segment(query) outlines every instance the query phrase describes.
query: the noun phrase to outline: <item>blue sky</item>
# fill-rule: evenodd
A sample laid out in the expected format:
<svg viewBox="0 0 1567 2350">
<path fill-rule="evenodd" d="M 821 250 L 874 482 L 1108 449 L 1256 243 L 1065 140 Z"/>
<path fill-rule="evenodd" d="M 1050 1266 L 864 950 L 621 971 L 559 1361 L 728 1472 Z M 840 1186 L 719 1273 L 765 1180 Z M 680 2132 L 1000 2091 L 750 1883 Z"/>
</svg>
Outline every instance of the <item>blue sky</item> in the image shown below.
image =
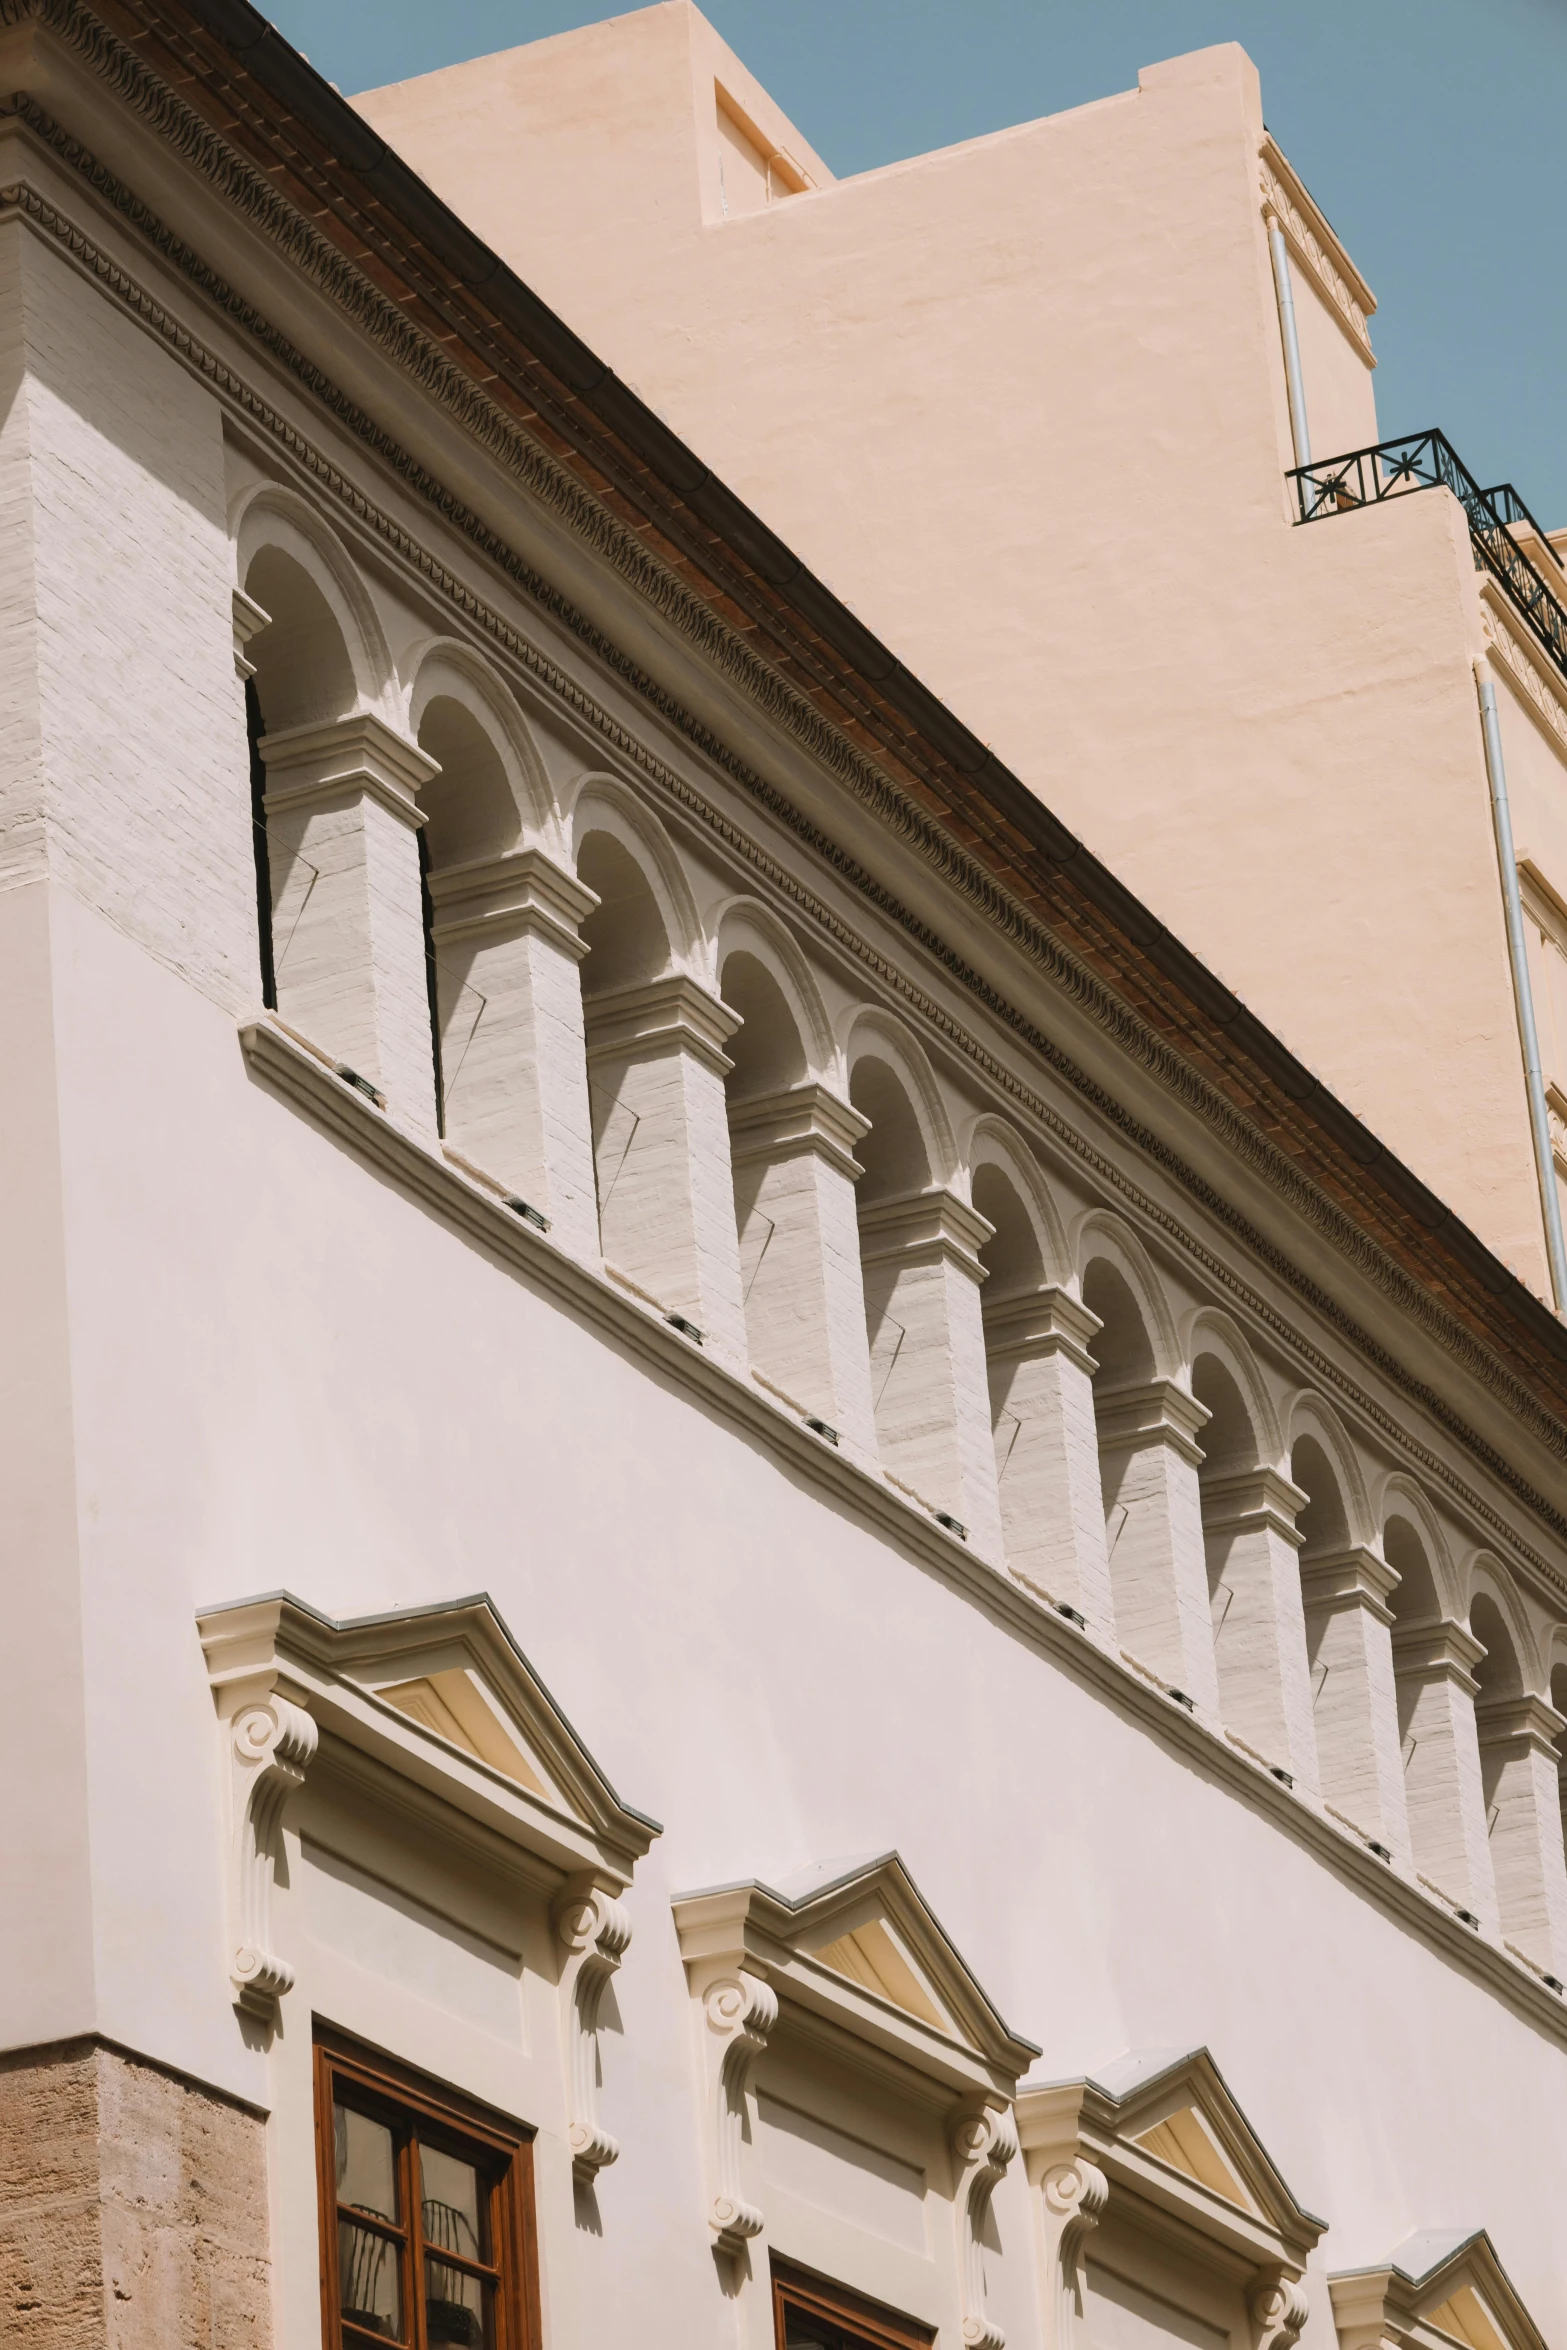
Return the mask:
<svg viewBox="0 0 1567 2350">
<path fill-rule="evenodd" d="M 764 0 L 708 0 L 704 11 L 840 176 L 1131 87 L 1139 65 L 1220 40 L 1238 39 L 1260 66 L 1267 120 L 1377 292 L 1378 411 L 1385 434 L 1440 424 L 1482 482 L 1511 479 L 1548 527 L 1567 523 L 1567 273 L 1562 252 L 1567 196 L 1557 152 L 1567 99 L 1567 0 L 1210 0 Z M 620 12 L 566 0 L 334 0 L 281 0 L 268 11 L 286 36 L 349 93 Z"/>
</svg>

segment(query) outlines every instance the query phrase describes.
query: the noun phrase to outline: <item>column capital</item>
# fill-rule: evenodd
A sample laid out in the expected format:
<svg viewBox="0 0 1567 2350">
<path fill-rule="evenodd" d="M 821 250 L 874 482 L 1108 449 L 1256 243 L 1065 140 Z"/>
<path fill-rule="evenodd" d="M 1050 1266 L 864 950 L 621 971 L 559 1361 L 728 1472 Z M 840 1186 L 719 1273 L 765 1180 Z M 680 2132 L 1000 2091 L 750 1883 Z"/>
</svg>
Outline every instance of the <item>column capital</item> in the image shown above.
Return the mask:
<svg viewBox="0 0 1567 2350">
<path fill-rule="evenodd" d="M 262 737 L 259 747 L 269 777 L 264 806 L 268 817 L 284 811 L 303 812 L 336 804 L 346 806 L 359 797 L 372 797 L 413 830 L 427 822 L 415 799 L 420 787 L 440 773 L 440 766 L 414 742 L 392 730 L 375 712 L 360 711 L 330 722 L 290 729 Z"/>
<path fill-rule="evenodd" d="M 1233 1472 L 1213 1471 L 1203 1479 L 1203 1519 L 1206 1532 L 1215 1533 L 1268 1532 L 1297 1547 L 1303 1539 L 1295 1521 L 1310 1498 L 1277 1469 L 1263 1466 Z"/>
<path fill-rule="evenodd" d="M 1196 1437 L 1212 1415 L 1206 1407 L 1172 1380 L 1160 1379 L 1095 1395 L 1100 1452 L 1140 1451 L 1155 1444 L 1164 1444 L 1192 1466 L 1200 1467 L 1204 1457 Z"/>
<path fill-rule="evenodd" d="M 721 1047 L 743 1024 L 741 1017 L 687 973 L 676 972 L 636 985 L 584 999 L 588 1065 L 603 1059 L 644 1060 L 684 1051 L 723 1078 L 734 1066 Z"/>
<path fill-rule="evenodd" d="M 993 1362 L 1033 1360 L 1061 1352 L 1092 1377 L 1097 1365 L 1088 1350 L 1102 1320 L 1060 1285 L 1048 1285 L 1027 1293 L 985 1300 L 983 1311 L 987 1358 Z"/>
<path fill-rule="evenodd" d="M 1401 1578 L 1396 1570 L 1365 1545 L 1356 1545 L 1301 1561 L 1302 1600 L 1308 1614 L 1321 1615 L 1359 1607 L 1386 1625 L 1394 1620 L 1387 1602 Z"/>
<path fill-rule="evenodd" d="M 1474 1709 L 1478 1741 L 1482 1748 L 1491 1751 L 1504 1747 L 1531 1749 L 1546 1756 L 1555 1767 L 1561 1760 L 1558 1742 L 1567 1724 L 1567 1719 L 1539 1694 L 1522 1693 L 1514 1695 L 1477 1699 Z"/>
<path fill-rule="evenodd" d="M 966 1274 L 978 1285 L 987 1275 L 978 1253 L 995 1228 L 966 1202 L 949 1190 L 932 1189 L 862 1204 L 858 1213 L 863 1265 L 895 1261 L 904 1265 L 947 1261 Z"/>
<path fill-rule="evenodd" d="M 791 1157 L 815 1155 L 856 1183 L 863 1170 L 852 1154 L 855 1145 L 869 1129 L 869 1121 L 828 1088 L 813 1080 L 779 1092 L 731 1102 L 728 1114 L 732 1165 L 738 1166 L 760 1158 L 772 1164 Z"/>
<path fill-rule="evenodd" d="M 1484 1647 L 1464 1626 L 1453 1619 L 1432 1619 L 1422 1623 L 1393 1626 L 1392 1642 L 1395 1670 L 1401 1680 L 1435 1681 L 1445 1678 L 1473 1698 L 1479 1689 L 1472 1669 L 1485 1655 Z"/>
<path fill-rule="evenodd" d="M 432 871 L 428 883 L 434 913 L 433 940 L 438 947 L 459 940 L 496 939 L 535 930 L 576 961 L 588 952 L 577 928 L 599 903 L 598 895 L 538 847 L 529 847 Z"/>
</svg>

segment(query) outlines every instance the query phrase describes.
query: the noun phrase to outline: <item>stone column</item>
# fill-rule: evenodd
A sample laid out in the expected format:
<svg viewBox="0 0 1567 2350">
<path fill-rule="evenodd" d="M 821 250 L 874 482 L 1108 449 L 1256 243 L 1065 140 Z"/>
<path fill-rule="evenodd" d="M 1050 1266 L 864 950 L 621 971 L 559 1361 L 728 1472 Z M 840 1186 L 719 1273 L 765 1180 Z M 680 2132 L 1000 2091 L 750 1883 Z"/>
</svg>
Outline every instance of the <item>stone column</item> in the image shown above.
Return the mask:
<svg viewBox="0 0 1567 2350">
<path fill-rule="evenodd" d="M 1203 1712 L 1216 1717 L 1219 1707 L 1198 1475 L 1203 1456 L 1196 1437 L 1211 1415 L 1205 1406 L 1170 1380 L 1094 1394 L 1101 1484 L 1117 1639 L 1125 1650 L 1167 1684 L 1179 1689 Z"/>
<path fill-rule="evenodd" d="M 429 877 L 442 1042 L 442 1078 L 447 1141 L 475 1165 L 549 1218 L 553 1237 L 579 1259 L 597 1258 L 599 1239 L 579 969 L 585 949 L 577 927 L 598 902 L 594 893 L 537 849 L 526 849 L 433 872 Z"/>
<path fill-rule="evenodd" d="M 693 1323 L 714 1355 L 737 1369 L 746 1363 L 746 1345 L 724 1085 L 731 1064 L 721 1047 L 741 1024 L 733 1012 L 688 975 L 677 973 L 585 1001 L 586 1050 L 601 1243 L 605 1262 L 660 1307 Z"/>
<path fill-rule="evenodd" d="M 340 720 L 266 736 L 259 746 L 268 773 L 265 806 L 273 911 L 273 944 L 279 1015 L 305 1038 L 373 1084 L 400 1119 L 433 1133 L 437 1116 L 417 834 L 424 821 L 414 795 L 439 770 L 435 762 L 372 714 L 362 712 Z"/>
<path fill-rule="evenodd" d="M 1221 1713 L 1226 1726 L 1273 1767 L 1287 1771 L 1298 1788 L 1316 1792 L 1318 1770 L 1297 1551 L 1301 1540 L 1295 1518 L 1308 1497 L 1276 1469 L 1262 1467 L 1203 1478 L 1200 1491 Z"/>
<path fill-rule="evenodd" d="M 1395 1627 L 1392 1636 L 1406 1792 L 1413 1857 L 1418 1872 L 1458 1907 L 1466 1909 L 1494 1933 L 1497 1919 L 1474 1710 L 1477 1686 L 1471 1670 L 1485 1651 L 1462 1624 L 1444 1620 Z"/>
<path fill-rule="evenodd" d="M 1369 1839 L 1407 1861 L 1410 1843 L 1390 1630 L 1393 1619 L 1387 1601 L 1399 1579 L 1396 1570 L 1363 1545 L 1311 1559 L 1300 1571 L 1320 1775 L 1324 1797 Z"/>
<path fill-rule="evenodd" d="M 1050 1286 L 1028 1295 L 983 1301 L 983 1321 L 1006 1563 L 1011 1571 L 1054 1603 L 1075 1607 L 1102 1638 L 1113 1637 L 1113 1614 L 1093 1396 L 1094 1361 L 1088 1350 L 1100 1319 L 1060 1287 Z"/>
<path fill-rule="evenodd" d="M 1002 1548 L 994 1443 L 991 1428 L 980 1293 L 985 1273 L 978 1254 L 993 1227 L 952 1192 L 931 1190 L 860 1206 L 859 1227 L 876 1429 L 883 1465 L 922 1501 L 957 1518 L 976 1551 L 999 1562 Z"/>
<path fill-rule="evenodd" d="M 1490 1853 L 1502 1934 L 1535 1963 L 1559 1981 L 1567 1980 L 1567 1862 L 1564 1858 L 1557 1742 L 1567 1723 L 1542 1697 L 1528 1694 L 1480 1699 L 1475 1710 L 1481 1773 L 1487 1808 Z"/>
<path fill-rule="evenodd" d="M 854 1188 L 861 1171 L 851 1152 L 868 1125 L 856 1110 L 816 1082 L 731 1104 L 728 1121 L 747 1333 L 752 1366 L 804 1410 L 829 1423 L 847 1448 L 873 1458 L 876 1442 Z"/>
</svg>

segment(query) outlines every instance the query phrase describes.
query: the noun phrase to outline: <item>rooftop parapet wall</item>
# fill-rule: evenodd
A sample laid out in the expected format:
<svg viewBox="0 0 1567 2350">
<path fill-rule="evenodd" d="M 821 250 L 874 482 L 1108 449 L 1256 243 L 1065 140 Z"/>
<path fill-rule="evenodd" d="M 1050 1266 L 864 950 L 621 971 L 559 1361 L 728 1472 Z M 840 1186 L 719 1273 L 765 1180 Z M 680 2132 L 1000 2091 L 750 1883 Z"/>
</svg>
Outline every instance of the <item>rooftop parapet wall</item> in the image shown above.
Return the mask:
<svg viewBox="0 0 1567 2350">
<path fill-rule="evenodd" d="M 680 6 L 365 96 L 361 110 L 546 297 L 556 299 L 669 420 L 949 706 L 1460 1213 L 1544 1293 L 1546 1278 L 1470 664 L 1480 642 L 1472 568 L 1462 530 L 1436 512 L 1295 535 L 1283 475 L 1293 458 L 1263 205 L 1279 209 L 1291 247 L 1314 445 L 1324 453 L 1376 440 L 1364 281 L 1265 132 L 1255 71 L 1229 46 L 1143 70 L 1137 91 L 774 203 L 747 219 L 712 222 L 703 195 L 702 19 Z M 592 56 L 593 112 L 571 95 Z"/>
</svg>

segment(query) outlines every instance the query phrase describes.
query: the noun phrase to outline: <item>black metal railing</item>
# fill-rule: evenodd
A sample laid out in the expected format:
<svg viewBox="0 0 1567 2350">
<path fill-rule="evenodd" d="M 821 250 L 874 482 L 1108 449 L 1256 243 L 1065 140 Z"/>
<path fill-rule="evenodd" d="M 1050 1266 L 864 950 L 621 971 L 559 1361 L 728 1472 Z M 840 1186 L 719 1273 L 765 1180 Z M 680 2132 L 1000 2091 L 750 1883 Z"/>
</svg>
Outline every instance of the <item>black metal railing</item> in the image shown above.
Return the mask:
<svg viewBox="0 0 1567 2350">
<path fill-rule="evenodd" d="M 1535 518 L 1510 482 L 1482 489 L 1440 430 L 1430 430 L 1293 470 L 1288 476 L 1295 489 L 1301 524 L 1430 488 L 1449 488 L 1465 509 L 1476 566 L 1491 574 L 1561 673 L 1567 679 L 1567 606 L 1513 533 L 1518 524 L 1530 529 L 1558 572 L 1566 568 Z"/>
</svg>

